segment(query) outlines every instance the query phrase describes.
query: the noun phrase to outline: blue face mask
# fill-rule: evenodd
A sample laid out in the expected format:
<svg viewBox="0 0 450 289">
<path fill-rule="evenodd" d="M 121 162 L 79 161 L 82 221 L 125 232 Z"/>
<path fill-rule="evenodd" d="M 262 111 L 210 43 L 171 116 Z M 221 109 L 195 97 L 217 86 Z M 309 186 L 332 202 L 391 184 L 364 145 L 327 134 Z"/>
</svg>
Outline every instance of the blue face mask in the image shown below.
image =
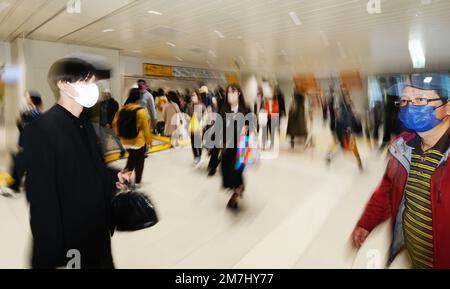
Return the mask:
<svg viewBox="0 0 450 289">
<path fill-rule="evenodd" d="M 430 106 L 428 105 L 424 106 L 420 106 L 408 105 L 400 108 L 400 112 L 399 117 L 402 122 L 407 128 L 416 132 L 425 132 L 430 130 L 440 124 L 444 120 L 436 118 L 436 110 L 440 107 Z"/>
</svg>

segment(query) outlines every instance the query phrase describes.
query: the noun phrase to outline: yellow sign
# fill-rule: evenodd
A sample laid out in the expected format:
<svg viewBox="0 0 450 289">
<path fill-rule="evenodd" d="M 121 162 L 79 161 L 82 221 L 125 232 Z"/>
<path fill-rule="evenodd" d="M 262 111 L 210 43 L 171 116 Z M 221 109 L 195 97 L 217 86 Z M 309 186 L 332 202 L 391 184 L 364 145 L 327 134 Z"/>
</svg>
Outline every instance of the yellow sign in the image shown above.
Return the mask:
<svg viewBox="0 0 450 289">
<path fill-rule="evenodd" d="M 172 77 L 173 75 L 173 68 L 172 66 L 168 66 L 151 64 L 144 64 L 144 75 L 149 76 L 155 76 L 168 77 Z"/>
<path fill-rule="evenodd" d="M 228 84 L 237 84 L 239 83 L 237 74 L 233 73 L 228 73 L 227 72 L 226 77 Z"/>
</svg>

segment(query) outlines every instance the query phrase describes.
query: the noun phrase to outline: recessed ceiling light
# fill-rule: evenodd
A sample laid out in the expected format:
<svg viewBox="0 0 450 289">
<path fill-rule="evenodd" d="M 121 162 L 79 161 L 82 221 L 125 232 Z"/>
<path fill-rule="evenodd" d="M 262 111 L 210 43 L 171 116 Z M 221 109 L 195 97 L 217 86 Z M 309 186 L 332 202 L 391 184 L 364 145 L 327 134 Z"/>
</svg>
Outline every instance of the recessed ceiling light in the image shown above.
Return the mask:
<svg viewBox="0 0 450 289">
<path fill-rule="evenodd" d="M 150 14 L 152 14 L 161 16 L 162 14 L 162 13 L 157 11 L 151 10 L 147 12 Z"/>
<path fill-rule="evenodd" d="M 323 42 L 325 46 L 329 47 L 330 45 L 330 43 L 327 36 L 323 30 L 320 30 L 319 32 Z"/>
<path fill-rule="evenodd" d="M 338 49 L 341 56 L 341 58 L 345 59 L 346 57 L 347 59 L 347 55 L 343 46 L 341 42 L 337 42 Z"/>
<path fill-rule="evenodd" d="M 177 46 L 174 44 L 175 43 L 167 42 L 167 45 L 173 47 Z"/>
<path fill-rule="evenodd" d="M 214 51 L 210 50 L 209 49 L 209 54 L 215 58 L 217 57 L 216 53 Z"/>
<path fill-rule="evenodd" d="M 297 12 L 292 11 L 288 13 L 290 14 L 289 15 L 294 23 L 294 24 L 298 26 L 302 24 L 302 21 L 301 23 L 300 19 L 296 13 Z"/>
<path fill-rule="evenodd" d="M 3 1 L 4 2 L 0 2 L 0 12 L 11 5 L 10 3 Z"/>
<path fill-rule="evenodd" d="M 224 38 L 226 37 L 219 31 L 217 30 L 213 31 L 215 32 L 217 36 L 223 39 Z"/>
<path fill-rule="evenodd" d="M 116 30 L 114 29 L 105 29 L 101 31 L 104 33 L 113 32 Z"/>
<path fill-rule="evenodd" d="M 421 41 L 417 39 L 410 39 L 408 45 L 411 58 L 411 59 L 413 63 L 413 67 L 417 69 L 418 68 L 425 68 L 426 60 L 425 54 Z"/>
</svg>

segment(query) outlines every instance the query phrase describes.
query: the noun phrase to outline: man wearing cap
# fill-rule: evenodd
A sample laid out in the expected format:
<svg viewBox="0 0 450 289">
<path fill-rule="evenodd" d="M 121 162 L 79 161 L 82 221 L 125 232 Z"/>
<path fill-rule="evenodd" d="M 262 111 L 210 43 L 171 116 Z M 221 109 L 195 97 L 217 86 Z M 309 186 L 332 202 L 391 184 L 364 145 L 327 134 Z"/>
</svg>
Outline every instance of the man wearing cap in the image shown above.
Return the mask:
<svg viewBox="0 0 450 289">
<path fill-rule="evenodd" d="M 208 108 L 212 106 L 212 100 L 213 94 L 210 92 L 209 91 L 208 87 L 204 85 L 205 86 L 200 87 L 199 92 L 201 97 L 204 102 L 205 106 Z"/>
<path fill-rule="evenodd" d="M 389 151 L 389 160 L 386 171 L 380 184 L 372 196 L 353 232 L 353 243 L 359 249 L 371 231 L 379 224 L 389 219 L 393 221 L 393 237 L 391 245 L 389 262 L 390 264 L 401 250 L 406 249 L 411 260 L 413 268 L 427 269 L 438 268 L 450 268 L 450 171 L 448 164 L 450 149 L 450 106 L 449 98 L 450 79 L 448 74 L 433 75 L 412 75 L 410 83 L 401 85 L 401 96 L 397 104 L 400 108 L 399 118 L 406 128 L 412 132 L 403 132 L 391 145 Z"/>
</svg>

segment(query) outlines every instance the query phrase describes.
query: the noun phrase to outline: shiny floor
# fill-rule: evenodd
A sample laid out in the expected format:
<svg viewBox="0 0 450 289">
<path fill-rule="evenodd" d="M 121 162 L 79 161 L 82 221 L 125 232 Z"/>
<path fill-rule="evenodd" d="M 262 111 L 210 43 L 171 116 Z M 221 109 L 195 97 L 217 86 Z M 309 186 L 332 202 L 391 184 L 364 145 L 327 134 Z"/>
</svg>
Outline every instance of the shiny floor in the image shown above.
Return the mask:
<svg viewBox="0 0 450 289">
<path fill-rule="evenodd" d="M 132 233 L 116 233 L 112 240 L 114 260 L 117 268 L 348 268 L 385 268 L 390 236 L 388 223 L 381 225 L 372 233 L 362 249 L 357 251 L 351 247 L 350 237 L 353 227 L 383 172 L 385 165 L 384 157 L 371 150 L 363 140 L 359 143 L 365 167 L 364 173 L 359 172 L 356 163 L 351 155 L 338 154 L 330 166 L 325 164 L 325 154 L 331 142 L 331 134 L 319 123 L 315 128 L 315 146 L 304 151 L 301 145 L 293 151 L 283 142 L 278 158 L 261 160 L 260 165 L 250 169 L 245 174 L 247 189 L 239 213 L 233 213 L 224 208 L 230 195 L 221 188 L 220 170 L 215 177 L 208 178 L 204 169 L 195 169 L 190 148 L 178 148 L 154 154 L 147 159 L 142 190 L 149 194 L 157 207 L 161 221 L 155 227 Z M 27 204 L 23 194 L 12 198 L 0 197 L 0 268 L 28 268 L 31 237 L 29 228 Z M 407 257 L 402 253 L 390 268 L 407 268 L 409 263 Z M 123 160 L 112 164 L 120 169 L 124 164 Z"/>
</svg>

